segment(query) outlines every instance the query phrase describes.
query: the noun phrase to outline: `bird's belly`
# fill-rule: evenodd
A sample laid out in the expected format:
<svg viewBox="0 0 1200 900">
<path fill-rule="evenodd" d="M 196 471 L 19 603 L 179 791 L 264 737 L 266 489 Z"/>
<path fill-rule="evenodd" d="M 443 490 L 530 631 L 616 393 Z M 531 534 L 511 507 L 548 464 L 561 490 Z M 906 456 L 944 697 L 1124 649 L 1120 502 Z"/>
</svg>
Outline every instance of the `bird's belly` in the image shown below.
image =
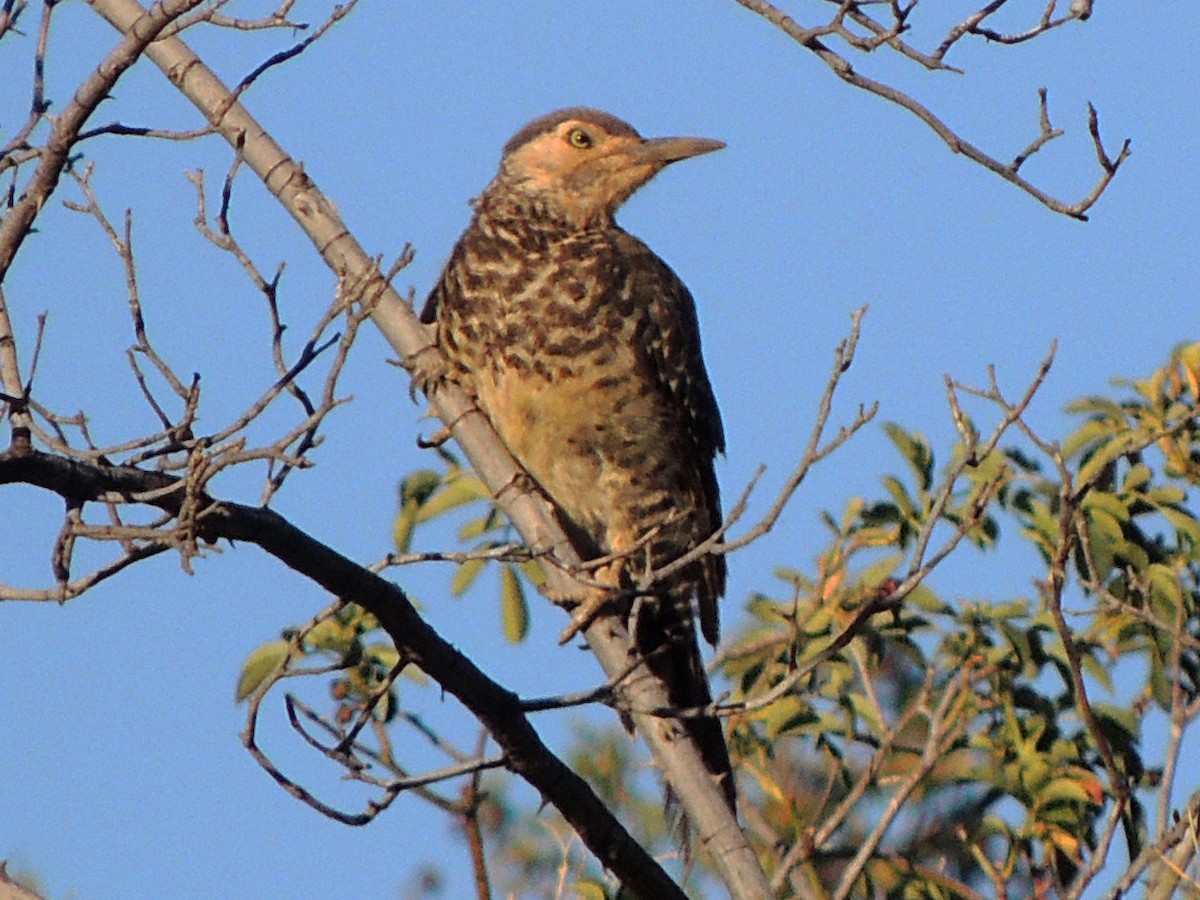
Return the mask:
<svg viewBox="0 0 1200 900">
<path fill-rule="evenodd" d="M 662 435 L 661 413 L 651 399 L 614 386 L 599 387 L 594 379 L 577 376 L 548 380 L 509 370 L 490 373 L 477 380 L 478 401 L 513 454 L 558 506 L 603 548 L 611 547 L 610 535 L 638 512 L 635 497 L 645 501 L 647 493 L 658 494 L 653 485 L 639 483 L 644 475 L 644 461 L 656 434 Z"/>
</svg>

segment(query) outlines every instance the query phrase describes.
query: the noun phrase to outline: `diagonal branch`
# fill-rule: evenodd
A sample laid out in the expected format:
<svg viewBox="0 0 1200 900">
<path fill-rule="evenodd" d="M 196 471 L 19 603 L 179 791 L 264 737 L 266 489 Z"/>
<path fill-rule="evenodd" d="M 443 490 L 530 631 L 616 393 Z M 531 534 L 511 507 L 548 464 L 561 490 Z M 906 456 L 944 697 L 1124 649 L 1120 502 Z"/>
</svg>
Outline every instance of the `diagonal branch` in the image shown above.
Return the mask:
<svg viewBox="0 0 1200 900">
<path fill-rule="evenodd" d="M 683 897 L 677 886 L 604 806 L 584 780 L 547 749 L 525 715 L 519 697 L 484 674 L 471 659 L 449 644 L 418 615 L 403 590 L 326 546 L 269 509 L 214 501 L 206 496 L 197 525 L 198 536 L 207 542 L 222 539 L 252 543 L 335 596 L 351 599 L 375 616 L 401 652 L 444 687 L 480 720 L 505 754 L 508 767 L 540 791 L 562 814 L 603 863 L 643 897 Z M 169 489 L 180 480 L 162 473 L 144 471 L 130 466 L 103 466 L 32 450 L 0 452 L 0 484 L 20 482 L 47 489 L 75 502 L 99 501 L 111 494 L 147 496 L 147 504 L 173 515 L 182 514 L 183 491 Z"/>
<path fill-rule="evenodd" d="M 123 30 L 123 39 L 78 89 L 72 101 L 55 120 L 51 133 L 44 146 L 38 166 L 20 200 L 5 215 L 0 225 L 0 283 L 2 283 L 20 247 L 30 232 L 34 221 L 57 185 L 82 126 L 110 92 L 120 77 L 145 53 L 147 48 L 175 18 L 200 4 L 204 0 L 165 0 L 146 12 L 139 5 Z"/>
<path fill-rule="evenodd" d="M 341 278 L 350 278 L 363 285 L 363 303 L 372 310 L 372 319 L 403 361 L 432 351 L 427 331 L 348 230 L 337 211 L 299 164 L 292 160 L 217 78 L 182 41 L 172 36 L 147 46 L 146 54 L 237 151 L 306 233 L 330 268 Z M 680 798 L 697 837 L 709 851 L 726 885 L 738 897 L 766 897 L 770 891 L 757 858 L 727 805 L 721 787 L 707 777 L 698 747 L 678 723 L 635 712 L 633 722 Z M 567 567 L 579 565 L 580 557 L 559 525 L 551 505 L 536 492 L 521 485 L 520 469 L 485 419 L 456 387 L 443 383 L 429 396 L 431 407 L 448 427 L 481 478 L 485 481 L 530 548 L 552 550 Z M 587 630 L 586 639 L 609 678 L 626 669 L 635 644 L 618 616 L 602 615 Z M 648 673 L 621 684 L 627 706 L 636 711 L 670 706 L 663 681 Z M 146 14 L 137 0 L 87 0 L 92 8 L 123 34 Z M 566 596 L 580 593 L 580 587 L 565 569 L 546 567 L 551 588 Z M 576 816 L 571 824 L 587 829 L 589 846 L 610 866 L 602 834 Z M 627 886 L 642 891 L 642 885 L 626 882 Z"/>
</svg>

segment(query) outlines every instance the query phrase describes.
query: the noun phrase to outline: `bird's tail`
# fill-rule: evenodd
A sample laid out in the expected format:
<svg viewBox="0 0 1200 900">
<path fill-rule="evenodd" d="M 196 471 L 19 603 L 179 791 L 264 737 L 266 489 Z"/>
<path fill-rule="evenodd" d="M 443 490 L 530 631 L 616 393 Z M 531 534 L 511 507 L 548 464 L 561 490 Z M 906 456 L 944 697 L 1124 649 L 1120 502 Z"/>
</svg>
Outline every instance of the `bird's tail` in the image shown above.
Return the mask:
<svg viewBox="0 0 1200 900">
<path fill-rule="evenodd" d="M 713 702 L 700 651 L 689 599 L 665 598 L 645 603 L 638 613 L 635 638 L 639 651 L 649 667 L 665 684 L 671 706 L 682 709 L 704 708 Z M 697 744 L 706 770 L 721 786 L 730 809 L 736 814 L 736 792 L 728 749 L 720 720 L 716 716 L 692 714 L 681 718 L 680 723 Z M 668 812 L 673 804 L 673 795 L 668 784 Z M 686 823 L 676 815 L 676 822 L 686 829 Z"/>
</svg>

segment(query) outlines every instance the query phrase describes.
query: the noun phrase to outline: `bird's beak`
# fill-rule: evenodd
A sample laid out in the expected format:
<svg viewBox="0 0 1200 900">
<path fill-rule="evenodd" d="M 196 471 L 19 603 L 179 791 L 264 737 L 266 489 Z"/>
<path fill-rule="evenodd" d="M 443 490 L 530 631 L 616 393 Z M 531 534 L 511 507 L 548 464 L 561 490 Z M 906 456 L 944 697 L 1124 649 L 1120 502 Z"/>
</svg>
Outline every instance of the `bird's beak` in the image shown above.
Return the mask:
<svg viewBox="0 0 1200 900">
<path fill-rule="evenodd" d="M 688 137 L 667 137 L 646 140 L 631 150 L 630 154 L 633 162 L 662 166 L 685 159 L 722 149 L 727 145 L 722 141 L 704 138 Z"/>
<path fill-rule="evenodd" d="M 576 191 L 592 198 L 588 201 L 594 209 L 602 209 L 610 216 L 638 189 L 669 164 L 723 148 L 726 144 L 716 140 L 688 137 L 670 137 L 618 143 L 611 152 L 593 157 L 577 167 L 572 176 Z"/>
</svg>

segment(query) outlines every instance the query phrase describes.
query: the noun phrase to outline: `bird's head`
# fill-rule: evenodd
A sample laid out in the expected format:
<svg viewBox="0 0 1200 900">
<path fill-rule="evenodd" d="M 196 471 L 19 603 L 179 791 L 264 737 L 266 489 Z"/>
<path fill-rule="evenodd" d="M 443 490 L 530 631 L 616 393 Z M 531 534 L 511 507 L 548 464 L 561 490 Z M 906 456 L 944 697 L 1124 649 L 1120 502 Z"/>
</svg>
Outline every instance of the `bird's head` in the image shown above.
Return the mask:
<svg viewBox="0 0 1200 900">
<path fill-rule="evenodd" d="M 505 145 L 499 173 L 492 187 L 526 196 L 556 218 L 580 227 L 611 220 L 619 206 L 667 164 L 723 148 L 725 143 L 705 138 L 677 137 L 644 139 L 632 126 L 602 111 L 584 108 L 568 108 L 546 115 L 527 124 Z"/>
</svg>

